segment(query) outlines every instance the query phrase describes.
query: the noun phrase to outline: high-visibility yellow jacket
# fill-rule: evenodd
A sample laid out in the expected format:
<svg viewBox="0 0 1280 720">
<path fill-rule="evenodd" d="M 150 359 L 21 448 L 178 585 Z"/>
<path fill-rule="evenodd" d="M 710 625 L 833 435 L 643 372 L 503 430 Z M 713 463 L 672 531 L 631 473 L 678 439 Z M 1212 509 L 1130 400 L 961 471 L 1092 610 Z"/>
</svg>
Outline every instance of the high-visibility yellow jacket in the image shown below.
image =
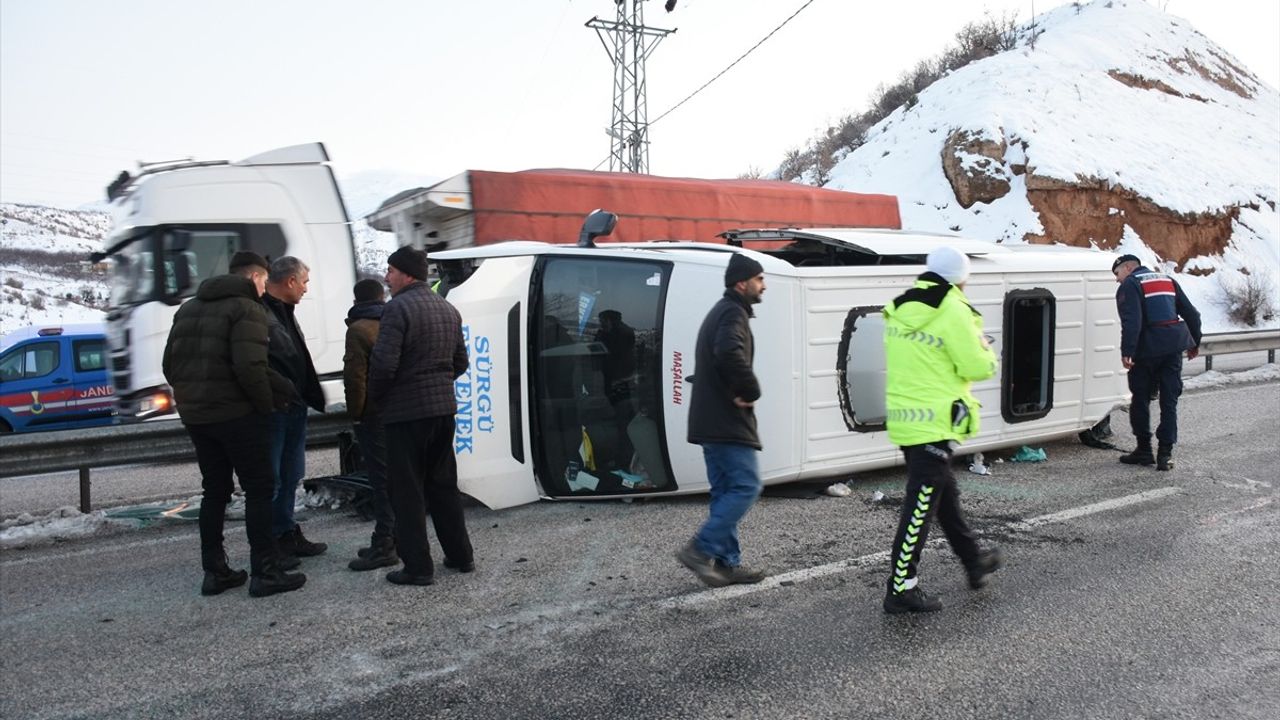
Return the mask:
<svg viewBox="0 0 1280 720">
<path fill-rule="evenodd" d="M 884 308 L 887 374 L 886 389 L 887 428 L 891 442 L 901 447 L 948 440 L 965 440 L 979 430 L 978 412 L 980 405 L 971 392 L 971 383 L 991 377 L 996 373 L 997 359 L 983 336 L 981 315 L 969 305 L 962 291 L 933 273 L 924 273 L 912 288 Z"/>
</svg>

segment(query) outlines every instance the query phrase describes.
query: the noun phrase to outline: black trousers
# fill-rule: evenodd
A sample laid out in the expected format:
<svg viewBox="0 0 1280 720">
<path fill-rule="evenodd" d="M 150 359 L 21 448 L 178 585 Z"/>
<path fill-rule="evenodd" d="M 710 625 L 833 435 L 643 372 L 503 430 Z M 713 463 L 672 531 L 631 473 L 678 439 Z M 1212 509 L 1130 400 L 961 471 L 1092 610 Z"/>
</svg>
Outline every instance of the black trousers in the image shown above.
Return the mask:
<svg viewBox="0 0 1280 720">
<path fill-rule="evenodd" d="M 1150 400 L 1153 390 L 1159 389 L 1160 420 L 1156 432 L 1159 445 L 1171 446 L 1177 443 L 1177 404 L 1183 388 L 1181 374 L 1183 355 L 1179 352 L 1148 358 L 1136 358 L 1133 366 L 1128 372 L 1128 383 L 1132 396 L 1130 411 L 1131 429 L 1139 444 L 1150 446 L 1151 434 Z"/>
<path fill-rule="evenodd" d="M 902 447 L 907 466 L 908 478 L 900 520 L 890 555 L 891 569 L 890 589 L 897 594 L 903 592 L 913 585 L 910 581 L 917 576 L 917 568 L 926 543 L 930 525 L 935 514 L 952 549 L 966 567 L 970 567 L 978 560 L 979 550 L 975 535 L 965 520 L 960 507 L 959 490 L 950 466 L 952 452 L 947 442 Z"/>
<path fill-rule="evenodd" d="M 238 479 L 245 496 L 246 531 L 250 547 L 250 563 L 253 574 L 261 574 L 264 560 L 275 556 L 276 546 L 271 531 L 271 505 L 274 488 L 274 473 L 270 459 L 268 416 L 252 414 L 244 417 L 218 423 L 185 425 L 193 443 L 202 477 L 203 494 L 199 516 L 202 563 L 206 570 L 216 569 L 221 563 L 224 553 L 224 529 L 226 510 L 234 491 L 233 472 Z"/>
<path fill-rule="evenodd" d="M 384 538 L 389 540 L 393 538 L 395 522 L 388 491 L 386 460 L 387 454 L 385 432 L 380 422 L 356 422 L 353 428 L 362 456 L 371 490 L 371 503 L 375 524 L 372 537 L 374 543 Z"/>
<path fill-rule="evenodd" d="M 453 446 L 456 419 L 451 415 L 385 424 L 389 494 L 395 517 L 395 535 L 398 553 L 404 564 L 405 571 L 413 575 L 432 575 L 434 571 L 426 529 L 426 515 L 430 514 L 437 537 L 445 556 L 455 563 L 465 564 L 473 561 L 473 550 L 466 527 L 460 495 L 457 488 L 457 469 Z"/>
</svg>

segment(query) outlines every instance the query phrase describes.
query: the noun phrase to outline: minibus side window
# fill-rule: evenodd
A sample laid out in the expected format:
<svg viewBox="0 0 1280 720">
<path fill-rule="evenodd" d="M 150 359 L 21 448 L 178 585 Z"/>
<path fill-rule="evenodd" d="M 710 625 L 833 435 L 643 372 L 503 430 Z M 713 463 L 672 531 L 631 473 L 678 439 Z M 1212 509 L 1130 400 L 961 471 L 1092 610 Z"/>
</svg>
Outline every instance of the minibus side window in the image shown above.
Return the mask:
<svg viewBox="0 0 1280 720">
<path fill-rule="evenodd" d="M 1046 289 L 1015 290 L 1007 294 L 1004 302 L 1001 395 L 1001 414 L 1008 423 L 1023 422 L 1044 417 L 1053 407 L 1054 346 L 1056 306 L 1053 294 Z"/>
<path fill-rule="evenodd" d="M 886 417 L 885 404 L 886 365 L 883 339 L 884 323 L 881 306 L 863 306 L 851 308 L 846 317 L 837 356 L 837 393 L 848 430 L 860 432 L 883 430 Z"/>
</svg>

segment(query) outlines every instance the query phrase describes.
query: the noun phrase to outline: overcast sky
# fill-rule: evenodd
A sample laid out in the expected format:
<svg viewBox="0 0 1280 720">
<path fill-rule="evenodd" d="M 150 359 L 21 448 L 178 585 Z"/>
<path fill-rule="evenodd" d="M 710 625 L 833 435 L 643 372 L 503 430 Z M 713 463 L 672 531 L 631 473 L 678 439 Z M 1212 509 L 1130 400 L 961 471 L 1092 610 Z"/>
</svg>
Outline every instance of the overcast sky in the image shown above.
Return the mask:
<svg viewBox="0 0 1280 720">
<path fill-rule="evenodd" d="M 0 0 L 0 201 L 76 205 L 101 199 L 106 183 L 139 160 L 237 159 L 271 148 L 311 141 L 325 141 L 340 176 L 375 170 L 441 178 L 468 169 L 515 170 L 537 167 L 608 168 L 612 67 L 598 36 L 583 24 L 594 16 L 615 18 L 614 0 L 224 0 L 213 2 L 158 0 Z M 723 77 L 651 127 L 651 173 L 677 176 L 732 177 L 751 169 L 772 170 L 787 152 L 847 113 L 861 111 L 878 83 L 891 82 L 918 61 L 941 53 L 961 26 L 989 14 L 1026 20 L 1061 3 L 1005 0 L 918 0 L 906 4 L 843 0 L 680 0 L 669 15 L 658 0 L 645 4 L 647 25 L 679 30 L 660 42 L 648 63 L 649 119 L 657 118 L 723 69 L 803 7 L 796 17 Z M 1153 4 L 1189 22 L 1274 88 L 1280 83 L 1280 4 L 1273 0 L 1151 0 Z"/>
</svg>

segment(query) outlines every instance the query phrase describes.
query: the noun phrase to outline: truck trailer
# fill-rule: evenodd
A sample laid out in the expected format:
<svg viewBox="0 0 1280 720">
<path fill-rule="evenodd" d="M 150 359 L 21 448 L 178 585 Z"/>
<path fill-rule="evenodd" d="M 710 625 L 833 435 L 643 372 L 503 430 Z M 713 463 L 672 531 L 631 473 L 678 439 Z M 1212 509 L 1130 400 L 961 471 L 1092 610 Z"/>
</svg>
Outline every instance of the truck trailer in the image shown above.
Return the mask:
<svg viewBox="0 0 1280 720">
<path fill-rule="evenodd" d="M 584 217 L 594 209 L 606 208 L 618 218 L 617 230 L 603 242 L 631 242 L 674 239 L 722 243 L 721 232 L 734 228 L 833 227 L 868 227 L 897 229 L 902 226 L 895 196 L 838 191 L 773 180 L 674 178 L 624 173 L 553 169 L 507 173 L 470 170 L 429 187 L 409 190 L 393 196 L 365 218 L 374 229 L 396 233 L 397 242 L 433 252 L 514 240 L 538 241 L 556 244 L 575 242 Z"/>
</svg>

